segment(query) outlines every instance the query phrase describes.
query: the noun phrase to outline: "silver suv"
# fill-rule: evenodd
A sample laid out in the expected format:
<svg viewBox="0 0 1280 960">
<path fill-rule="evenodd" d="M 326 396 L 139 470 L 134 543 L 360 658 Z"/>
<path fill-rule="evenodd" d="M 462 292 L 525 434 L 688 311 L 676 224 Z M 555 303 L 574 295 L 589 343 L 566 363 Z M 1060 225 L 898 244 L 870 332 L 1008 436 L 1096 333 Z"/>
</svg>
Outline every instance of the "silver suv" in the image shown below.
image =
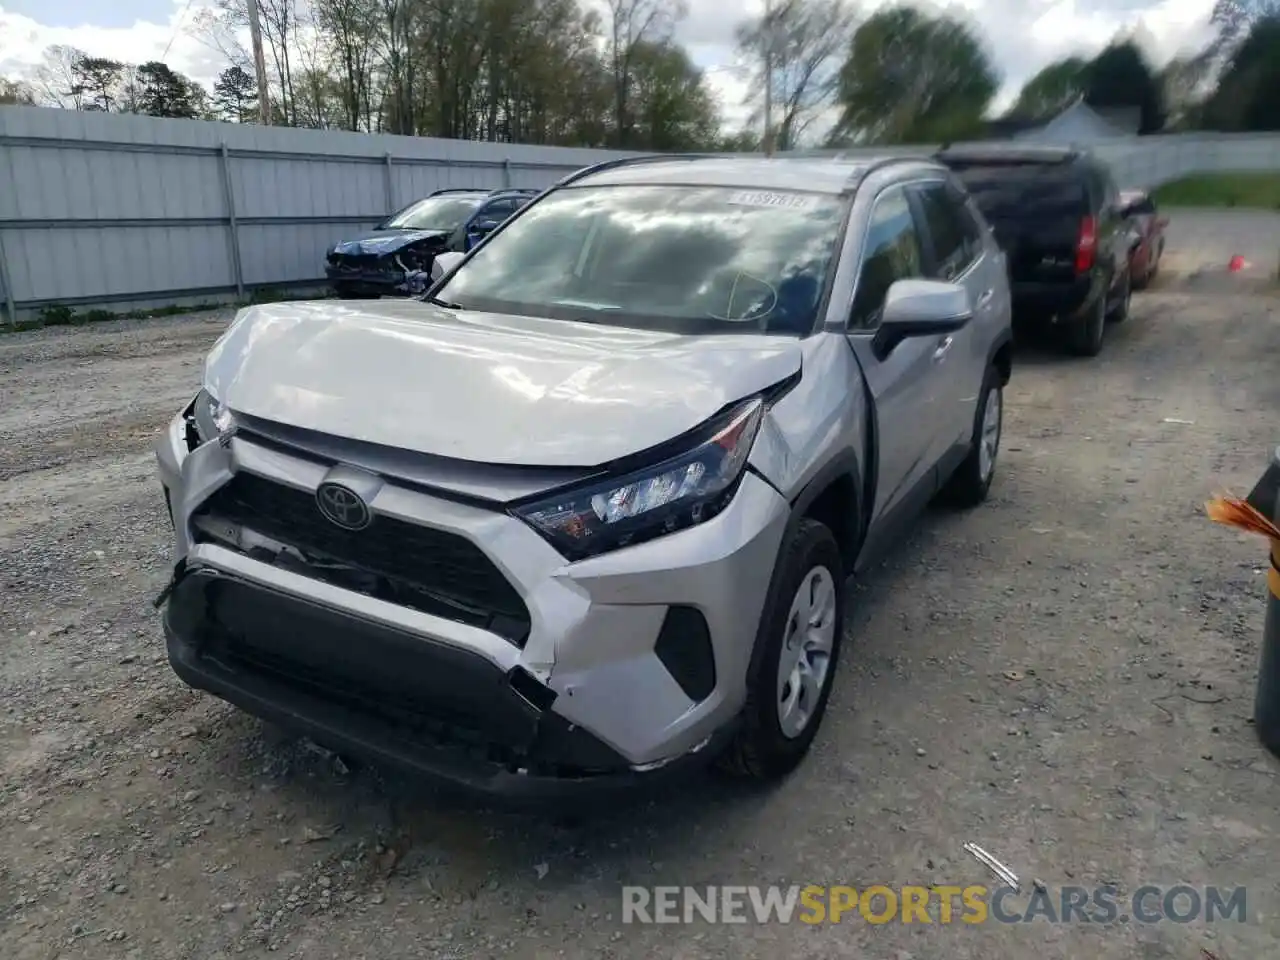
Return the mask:
<svg viewBox="0 0 1280 960">
<path fill-rule="evenodd" d="M 608 162 L 563 179 L 467 253 L 440 256 L 436 283 L 421 300 L 283 303 L 245 308 L 208 355 L 200 393 L 168 426 L 157 453 L 175 533 L 177 566 L 161 599 L 170 662 L 183 681 L 344 753 L 385 761 L 483 791 L 523 795 L 638 783 L 713 758 L 751 778 L 780 778 L 802 760 L 818 729 L 833 683 L 847 609 L 843 587 L 938 493 L 968 506 L 984 500 L 992 480 L 1011 365 L 1010 300 L 1005 262 L 980 214 L 950 172 L 933 161 L 896 157 L 860 162 L 667 157 Z"/>
</svg>

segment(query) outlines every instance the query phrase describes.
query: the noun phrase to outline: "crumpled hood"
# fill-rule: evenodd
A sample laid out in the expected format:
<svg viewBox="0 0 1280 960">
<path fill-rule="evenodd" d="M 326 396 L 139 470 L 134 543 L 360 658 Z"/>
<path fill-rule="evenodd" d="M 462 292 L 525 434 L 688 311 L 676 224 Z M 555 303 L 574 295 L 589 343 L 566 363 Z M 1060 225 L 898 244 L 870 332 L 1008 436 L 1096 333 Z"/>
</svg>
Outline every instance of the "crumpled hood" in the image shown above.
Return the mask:
<svg viewBox="0 0 1280 960">
<path fill-rule="evenodd" d="M 693 337 L 612 327 L 444 310 L 416 300 L 387 300 L 359 306 L 317 301 L 245 307 L 208 355 L 203 385 L 234 412 L 339 437 L 476 462 L 538 466 L 594 466 L 657 445 L 699 425 L 729 403 L 780 382 L 800 369 L 801 351 L 796 339 L 754 334 Z"/>
<path fill-rule="evenodd" d="M 392 230 L 380 231 L 374 230 L 360 237 L 335 244 L 331 252 L 340 255 L 384 255 L 396 252 L 414 243 L 424 240 L 445 238 L 447 234 L 441 231 L 428 231 L 420 230 L 408 231 Z"/>
</svg>

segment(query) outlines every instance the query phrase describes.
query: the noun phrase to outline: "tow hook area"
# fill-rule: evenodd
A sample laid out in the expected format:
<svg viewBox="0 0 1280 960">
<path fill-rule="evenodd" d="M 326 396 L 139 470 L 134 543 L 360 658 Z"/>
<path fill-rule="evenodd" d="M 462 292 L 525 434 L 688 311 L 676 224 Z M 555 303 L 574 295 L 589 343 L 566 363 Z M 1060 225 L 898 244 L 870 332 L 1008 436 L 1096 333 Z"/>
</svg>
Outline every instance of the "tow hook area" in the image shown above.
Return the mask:
<svg viewBox="0 0 1280 960">
<path fill-rule="evenodd" d="M 509 672 L 509 682 L 513 690 L 534 708 L 542 712 L 550 710 L 558 695 L 555 691 L 546 686 L 531 673 L 522 666 L 516 666 Z"/>
<path fill-rule="evenodd" d="M 187 577 L 190 572 L 185 557 L 177 562 L 167 584 L 156 597 L 153 602 L 153 607 L 158 610 L 165 604 L 178 585 Z"/>
</svg>

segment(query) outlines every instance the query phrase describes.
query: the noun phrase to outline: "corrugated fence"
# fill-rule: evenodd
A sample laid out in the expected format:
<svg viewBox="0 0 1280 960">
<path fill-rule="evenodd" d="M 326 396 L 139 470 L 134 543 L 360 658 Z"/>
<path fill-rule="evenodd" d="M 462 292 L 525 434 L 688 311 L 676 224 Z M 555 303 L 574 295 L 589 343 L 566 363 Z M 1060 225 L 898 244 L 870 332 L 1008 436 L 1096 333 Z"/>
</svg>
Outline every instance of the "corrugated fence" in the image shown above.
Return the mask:
<svg viewBox="0 0 1280 960">
<path fill-rule="evenodd" d="M 620 154 L 603 151 L 293 129 L 8 106 L 0 108 L 0 299 L 9 320 L 54 305 L 124 308 L 240 297 L 264 287 L 304 287 L 322 282 L 324 250 L 335 240 L 375 225 L 388 214 L 432 190 L 444 187 L 546 187 L 573 170 Z M 1182 136 L 1111 141 L 1093 148 L 1111 163 L 1122 186 L 1153 186 L 1189 172 L 1280 168 L 1280 136 Z M 914 145 L 903 150 L 924 153 L 934 148 Z"/>
<path fill-rule="evenodd" d="M 604 151 L 498 144 L 111 115 L 24 107 L 1 107 L 0 112 L 0 289 L 8 318 L 49 306 L 141 306 L 241 296 L 261 287 L 304 286 L 322 281 L 324 252 L 330 243 L 375 225 L 393 211 L 435 189 L 446 187 L 545 187 L 573 171 L 617 154 Z"/>
</svg>

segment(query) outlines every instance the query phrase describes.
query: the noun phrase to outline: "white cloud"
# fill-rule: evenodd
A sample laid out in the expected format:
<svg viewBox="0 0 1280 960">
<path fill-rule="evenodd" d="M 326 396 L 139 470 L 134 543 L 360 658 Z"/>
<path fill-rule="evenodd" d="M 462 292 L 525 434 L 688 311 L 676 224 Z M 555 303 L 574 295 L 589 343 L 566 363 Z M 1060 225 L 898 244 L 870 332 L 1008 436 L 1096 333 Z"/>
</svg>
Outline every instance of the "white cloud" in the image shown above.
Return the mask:
<svg viewBox="0 0 1280 960">
<path fill-rule="evenodd" d="M 192 28 L 199 10 L 212 6 L 212 0 L 173 0 L 173 10 L 164 23 L 140 20 L 127 27 L 108 28 L 85 24 L 67 27 L 49 27 L 28 16 L 7 11 L 0 4 L 0 74 L 8 76 L 30 76 L 43 59 L 44 51 L 51 45 L 73 46 L 92 55 L 136 63 L 163 58 L 175 69 L 209 86 L 226 65 L 220 53 L 194 35 Z M 114 0 L 124 6 L 128 0 Z"/>
</svg>

